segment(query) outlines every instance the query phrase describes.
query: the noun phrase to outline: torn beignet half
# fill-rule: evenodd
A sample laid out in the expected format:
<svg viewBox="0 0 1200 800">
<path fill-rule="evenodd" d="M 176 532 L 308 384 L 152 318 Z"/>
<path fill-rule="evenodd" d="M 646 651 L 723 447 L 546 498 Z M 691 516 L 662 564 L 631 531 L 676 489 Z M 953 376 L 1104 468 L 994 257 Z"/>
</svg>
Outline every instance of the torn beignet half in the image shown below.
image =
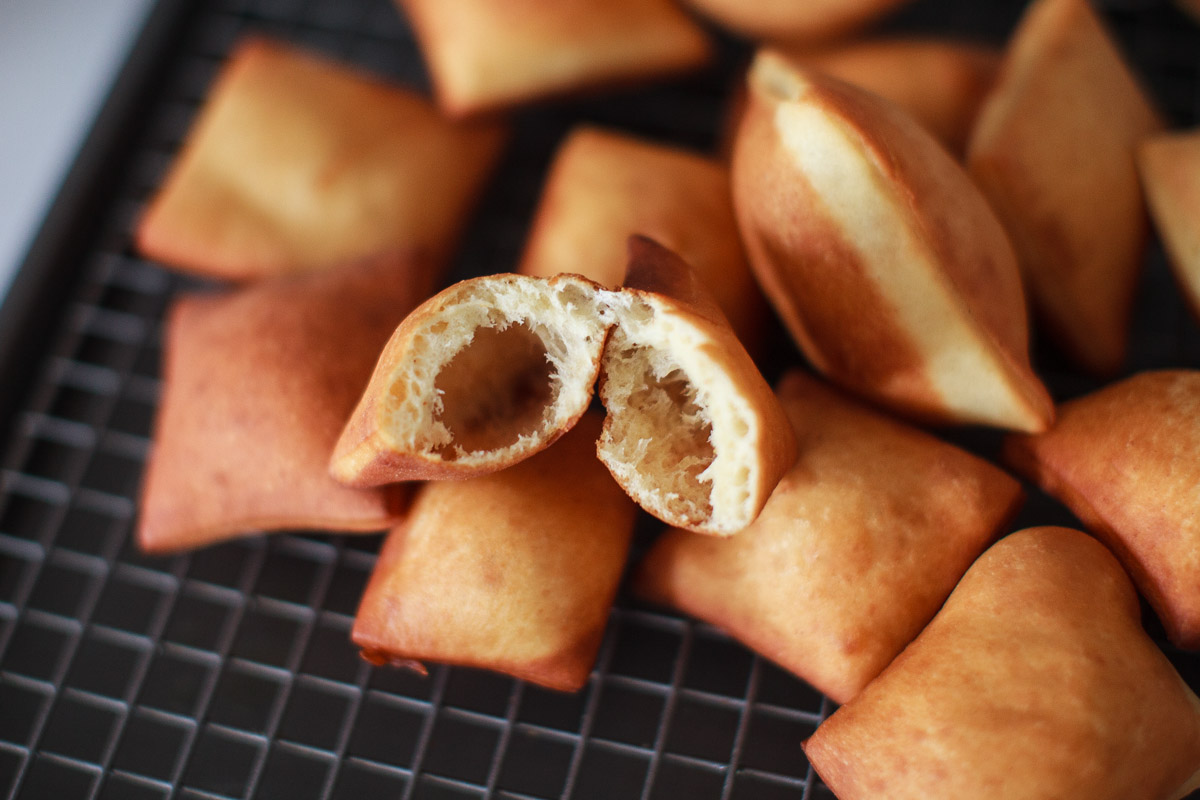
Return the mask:
<svg viewBox="0 0 1200 800">
<path fill-rule="evenodd" d="M 839 800 L 1010 800 L 1014 798 L 1049 800 L 1178 800 L 1200 787 L 1200 701 L 1141 626 L 1137 596 L 1121 566 L 1105 547 L 1079 530 L 1043 527 L 1015 532 L 994 545 L 970 568 L 933 621 L 884 673 L 822 723 L 803 746 L 810 763 Z"/>
<path fill-rule="evenodd" d="M 868 407 L 796 370 L 783 378 L 776 391 L 796 433 L 800 455 L 773 492 L 758 518 L 737 536 L 720 539 L 673 528 L 658 539 L 638 569 L 633 587 L 640 596 L 681 610 L 723 628 L 740 641 L 805 680 L 838 703 L 846 703 L 883 670 L 929 622 L 968 567 L 1010 521 L 1024 497 L 1017 481 L 990 463 Z"/>
<path fill-rule="evenodd" d="M 608 413 L 597 453 L 621 486 L 646 510 L 668 524 L 710 534 L 731 535 L 753 522 L 779 479 L 796 458 L 795 437 L 782 407 L 711 297 L 703 290 L 689 266 L 673 252 L 644 237 L 630 238 L 630 261 L 624 290 L 609 295 L 616 321 L 603 352 L 599 395 Z"/>
<path fill-rule="evenodd" d="M 384 349 L 363 396 L 338 441 L 329 466 L 333 477 L 350 486 L 374 486 L 401 480 L 463 478 L 508 467 L 547 446 L 579 420 L 591 400 L 610 323 L 593 282 L 571 274 L 547 279 L 516 275 L 496 275 L 472 279 L 453 285 L 417 308 L 399 326 Z"/>
<path fill-rule="evenodd" d="M 427 483 L 419 490 L 405 524 L 388 535 L 356 615 L 352 638 L 371 663 L 408 663 L 425 660 L 491 669 L 555 689 L 572 691 L 583 687 L 590 674 L 626 560 L 636 509 L 596 459 L 593 444 L 601 423 L 597 414 L 590 414 L 548 449 L 508 470 L 464 480 Z"/>
</svg>

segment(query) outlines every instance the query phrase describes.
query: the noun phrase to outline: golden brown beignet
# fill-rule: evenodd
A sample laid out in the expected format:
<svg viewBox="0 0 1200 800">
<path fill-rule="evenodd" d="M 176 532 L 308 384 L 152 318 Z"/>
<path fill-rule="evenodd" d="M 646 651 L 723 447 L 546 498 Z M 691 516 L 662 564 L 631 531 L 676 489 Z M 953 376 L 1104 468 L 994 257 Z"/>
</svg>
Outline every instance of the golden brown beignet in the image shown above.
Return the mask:
<svg viewBox="0 0 1200 800">
<path fill-rule="evenodd" d="M 1003 450 L 1006 462 L 1070 507 L 1079 518 L 1117 554 L 1161 619 L 1170 638 L 1182 648 L 1200 648 L 1200 483 L 1200 371 L 1145 372 L 1060 406 L 1058 423 L 1049 432 L 1033 437 L 1010 437 Z"/>
<path fill-rule="evenodd" d="M 1000 62 L 1000 53 L 992 47 L 960 41 L 925 38 L 874 38 L 814 48 L 788 48 L 780 51 L 797 66 L 815 69 L 884 97 L 907 111 L 954 154 L 961 155 L 984 97 L 993 85 Z"/>
<path fill-rule="evenodd" d="M 698 67 L 709 60 L 711 46 L 704 31 L 670 0 L 412 0 L 396 0 L 408 16 L 429 69 L 440 106 L 450 115 L 461 116 L 610 84 L 645 80 Z"/>
<path fill-rule="evenodd" d="M 751 524 L 796 456 L 795 437 L 782 407 L 727 321 L 688 265 L 671 251 L 648 238 L 634 236 L 629 241 L 630 260 L 624 289 L 608 297 L 616 321 L 604 349 L 599 393 L 607 414 L 597 454 L 620 484 L 641 507 L 668 524 L 717 535 L 731 535 Z"/>
<path fill-rule="evenodd" d="M 218 78 L 166 180 L 137 226 L 137 248 L 149 257 L 191 272 L 235 281 L 325 268 L 400 247 L 427 250 L 436 269 L 450 252 L 478 192 L 498 156 L 507 133 L 496 123 L 456 124 L 443 119 L 429 101 L 408 90 L 386 84 L 359 71 L 282 44 L 255 38 L 240 43 Z"/>
<path fill-rule="evenodd" d="M 351 531 L 378 531 L 393 526 L 402 516 L 405 494 L 398 488 L 368 491 L 345 488 L 328 477 L 327 464 L 331 450 L 385 342 L 398 321 L 429 292 L 429 265 L 410 258 L 392 255 L 314 274 L 276 279 L 228 294 L 186 296 L 171 307 L 166 330 L 162 397 L 143 486 L 137 538 L 144 551 L 161 552 L 199 546 L 259 530 L 314 528 Z"/>
<path fill-rule="evenodd" d="M 982 109 L 968 149 L 969 169 L 992 203 L 1011 236 L 1035 307 L 1039 309 L 1050 332 L 1081 366 L 1097 374 L 1116 372 L 1125 359 L 1133 296 L 1147 235 L 1146 214 L 1134 161 L 1135 143 L 1163 125 L 1087 0 L 1040 0 L 1029 7 L 1012 39 L 995 88 Z"/>
<path fill-rule="evenodd" d="M 376 663 L 426 660 L 487 668 L 560 690 L 577 690 L 587 682 L 625 562 L 634 521 L 634 507 L 595 458 L 594 441 L 601 425 L 598 415 L 589 415 L 550 448 L 508 470 L 462 481 L 428 483 L 419 490 L 406 523 L 388 536 L 359 608 L 352 635 L 368 660 Z"/>
<path fill-rule="evenodd" d="M 812 766 L 840 799 L 946 800 L 1127 800 L 1176 800 L 1196 788 L 1200 756 L 1200 720 L 1196 697 L 1140 626 L 1137 596 L 1119 564 L 1101 544 L 1080 532 L 1064 528 L 1034 528 L 1015 533 L 997 543 L 969 570 L 935 619 L 877 680 L 823 723 L 804 746 Z"/>
<path fill-rule="evenodd" d="M 908 1 L 906 0 L 686 0 L 696 9 L 734 31 L 753 38 L 775 41 L 792 41 L 822 39 L 845 35 Z"/>
<path fill-rule="evenodd" d="M 813 365 L 835 383 L 903 413 L 935 422 L 976 423 L 1031 431 L 1044 430 L 1054 415 L 1050 398 L 1029 364 L 1025 302 L 1015 257 L 1001 225 L 960 166 L 918 123 L 891 103 L 828 76 L 795 68 L 768 50 L 758 55 L 749 73 L 749 103 L 737 135 L 732 170 L 735 208 L 750 260 L 763 289 Z"/>
<path fill-rule="evenodd" d="M 579 420 L 592 398 L 604 343 L 612 323 L 592 281 L 565 273 L 548 279 L 516 275 L 493 275 L 467 280 L 445 289 L 413 311 L 393 333 L 334 450 L 329 470 L 336 479 L 350 486 L 375 486 L 402 480 L 466 478 L 508 467 L 549 445 Z"/>
<path fill-rule="evenodd" d="M 1019 483 L 989 463 L 907 425 L 894 421 L 794 370 L 783 379 L 777 393 L 796 433 L 800 457 L 776 488 L 756 522 L 733 538 L 719 540 L 674 529 L 658 540 L 637 571 L 635 591 L 650 600 L 673 606 L 729 631 L 736 638 L 796 674 L 839 703 L 847 702 L 880 673 L 931 619 L 967 568 L 1009 521 L 1021 503 Z"/>
<path fill-rule="evenodd" d="M 733 213 L 728 168 L 717 160 L 670 145 L 659 144 L 601 128 L 582 126 L 571 132 L 560 147 L 552 165 L 518 272 L 547 276 L 570 270 L 612 289 L 620 286 L 626 273 L 628 236 L 644 234 L 679 254 L 697 273 L 751 351 L 760 338 L 765 304 L 747 262 Z"/>
<path fill-rule="evenodd" d="M 1194 314 L 1200 317 L 1200 129 L 1187 132 L 1164 133 L 1144 139 L 1138 149 L 1138 162 L 1142 184 L 1151 213 L 1168 255 L 1168 260 Z"/>
</svg>

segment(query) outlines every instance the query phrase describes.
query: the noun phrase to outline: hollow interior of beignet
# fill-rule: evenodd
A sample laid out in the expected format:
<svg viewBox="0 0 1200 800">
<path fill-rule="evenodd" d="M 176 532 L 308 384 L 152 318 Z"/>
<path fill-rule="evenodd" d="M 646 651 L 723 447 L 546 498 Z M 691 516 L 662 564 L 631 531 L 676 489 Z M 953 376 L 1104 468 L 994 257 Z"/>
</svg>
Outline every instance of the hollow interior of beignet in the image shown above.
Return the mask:
<svg viewBox="0 0 1200 800">
<path fill-rule="evenodd" d="M 740 529 L 750 516 L 753 449 L 753 414 L 724 371 L 704 351 L 711 343 L 702 333 L 672 315 L 653 309 L 642 300 L 631 298 L 618 311 L 618 322 L 604 351 L 601 397 L 608 413 L 598 453 L 618 481 L 644 507 L 669 523 L 723 535 Z"/>
<path fill-rule="evenodd" d="M 444 460 L 471 463 L 507 458 L 541 440 L 561 433 L 585 410 L 590 400 L 607 325 L 591 288 L 582 282 L 522 280 L 505 283 L 473 284 L 470 295 L 432 315 L 412 336 L 411 357 L 392 379 L 392 427 L 394 435 L 416 449 Z"/>
</svg>

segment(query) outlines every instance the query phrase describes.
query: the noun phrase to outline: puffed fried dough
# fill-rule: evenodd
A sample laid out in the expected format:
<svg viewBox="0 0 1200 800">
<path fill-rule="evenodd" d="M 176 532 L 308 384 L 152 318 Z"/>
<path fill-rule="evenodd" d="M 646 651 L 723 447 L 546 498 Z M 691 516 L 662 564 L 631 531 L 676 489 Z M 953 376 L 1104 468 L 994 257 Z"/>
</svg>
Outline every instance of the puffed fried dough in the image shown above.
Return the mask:
<svg viewBox="0 0 1200 800">
<path fill-rule="evenodd" d="M 686 0 L 696 9 L 734 31 L 750 37 L 772 41 L 807 41 L 843 36 L 894 9 L 904 4 L 908 0 Z"/>
<path fill-rule="evenodd" d="M 354 69 L 285 45 L 257 38 L 241 42 L 222 71 L 168 176 L 137 227 L 137 246 L 143 254 L 184 270 L 224 279 L 245 280 L 325 268 L 399 247 L 427 250 L 437 266 L 451 251 L 466 216 L 501 149 L 506 131 L 496 123 L 455 124 L 441 118 L 429 101 L 405 89 L 385 84 Z"/>
<path fill-rule="evenodd" d="M 745 257 L 733 212 L 727 167 L 715 159 L 679 148 L 587 125 L 572 131 L 558 150 L 550 171 L 519 269 L 522 274 L 553 275 L 565 271 L 581 274 L 611 289 L 622 285 L 627 263 L 626 243 L 630 234 L 644 234 L 676 252 L 693 267 L 751 351 L 760 337 L 765 304 Z"/>
<path fill-rule="evenodd" d="M 457 117 L 609 84 L 640 81 L 699 67 L 709 60 L 711 46 L 703 30 L 669 0 L 397 0 L 411 22 L 430 72 L 441 108 Z"/>
<path fill-rule="evenodd" d="M 1140 626 L 1137 596 L 1119 564 L 1101 544 L 1080 532 L 1062 528 L 1036 528 L 1015 533 L 993 546 L 967 573 L 936 618 L 878 679 L 821 725 L 804 746 L 810 763 L 840 800 L 1008 799 L 1049 800 L 1175 800 L 1200 786 L 1200 722 L 1197 699 Z"/>
<path fill-rule="evenodd" d="M 732 171 L 735 208 L 750 261 L 767 296 L 813 365 L 834 382 L 887 407 L 918 418 L 941 423 L 977 423 L 1028 431 L 1044 430 L 1054 415 L 1049 395 L 1029 365 L 1027 321 L 1022 287 L 1012 247 L 983 197 L 944 149 L 906 113 L 876 96 L 819 73 L 793 68 L 780 56 L 767 50 L 756 58 L 749 74 L 749 101 L 736 138 Z"/>
<path fill-rule="evenodd" d="M 1033 301 L 1053 338 L 1085 369 L 1098 374 L 1113 374 L 1125 360 L 1135 284 L 1139 273 L 1147 235 L 1146 213 L 1134 161 L 1135 143 L 1163 125 L 1087 0 L 1040 0 L 1029 7 L 1012 38 L 994 91 L 986 100 L 968 148 L 968 168 L 994 206 L 1012 239 Z"/>
<path fill-rule="evenodd" d="M 616 320 L 603 352 L 599 393 L 608 414 L 596 451 L 619 483 L 641 507 L 668 524 L 716 535 L 731 535 L 751 524 L 796 456 L 795 438 L 782 407 L 716 304 L 687 264 L 673 252 L 648 238 L 634 236 L 629 241 L 630 260 L 624 289 L 609 296 Z"/>
<path fill-rule="evenodd" d="M 782 479 L 755 523 L 736 536 L 721 540 L 673 529 L 658 540 L 637 571 L 634 588 L 644 598 L 677 608 L 729 631 L 734 637 L 804 679 L 838 703 L 846 703 L 885 668 L 935 614 L 964 572 L 1014 515 L 1023 497 L 1018 483 L 993 465 L 905 424 L 894 421 L 794 370 L 783 378 L 777 393 L 796 433 L 800 457 Z"/>
<path fill-rule="evenodd" d="M 426 660 L 488 668 L 559 690 L 577 690 L 587 682 L 625 562 L 634 521 L 634 507 L 595 458 L 593 444 L 601 425 L 597 415 L 589 415 L 550 448 L 508 470 L 463 481 L 427 483 L 419 492 L 406 523 L 388 536 L 360 606 L 352 635 L 367 659 L 375 663 Z"/>
<path fill-rule="evenodd" d="M 1052 430 L 1034 437 L 1009 437 L 1003 450 L 1006 462 L 1069 506 L 1083 522 L 1115 552 L 1159 616 L 1171 640 L 1187 650 L 1200 648 L 1200 508 L 1200 372 L 1179 370 L 1142 373 L 1060 406 L 1059 421 Z"/>
<path fill-rule="evenodd" d="M 908 111 L 953 153 L 960 155 L 964 152 L 971 129 L 984 98 L 993 85 L 1000 62 L 1000 52 L 991 47 L 962 41 L 927 38 L 873 38 L 819 47 L 785 49 L 781 52 L 798 66 L 815 69 L 884 97 Z"/>
<path fill-rule="evenodd" d="M 1194 314 L 1200 317 L 1200 129 L 1187 132 L 1157 134 L 1143 141 L 1138 147 L 1138 165 L 1146 200 L 1169 257 L 1169 262 Z"/>
<path fill-rule="evenodd" d="M 329 470 L 337 480 L 351 486 L 376 486 L 401 480 L 465 478 L 508 467 L 552 443 L 576 422 L 590 403 L 611 318 L 602 308 L 593 282 L 572 274 L 546 279 L 515 275 L 494 275 L 463 281 L 437 294 L 412 312 L 393 333 L 334 450 Z"/>
<path fill-rule="evenodd" d="M 228 294 L 185 296 L 172 307 L 167 322 L 162 396 L 142 492 L 137 538 L 144 551 L 162 552 L 194 547 L 260 530 L 315 528 L 351 531 L 375 531 L 389 528 L 401 518 L 406 493 L 398 488 L 367 491 L 345 488 L 328 477 L 326 466 L 334 444 L 387 338 L 398 322 L 429 290 L 429 266 L 407 256 L 390 255 L 319 273 L 277 279 Z"/>
</svg>

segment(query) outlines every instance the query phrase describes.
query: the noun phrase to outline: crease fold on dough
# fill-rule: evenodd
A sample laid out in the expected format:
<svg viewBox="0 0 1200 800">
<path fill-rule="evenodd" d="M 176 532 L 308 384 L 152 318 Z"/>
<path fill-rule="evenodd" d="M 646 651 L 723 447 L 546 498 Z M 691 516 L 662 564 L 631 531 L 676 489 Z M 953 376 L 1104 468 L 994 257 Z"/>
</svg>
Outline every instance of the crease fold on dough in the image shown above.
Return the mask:
<svg viewBox="0 0 1200 800">
<path fill-rule="evenodd" d="M 670 0 L 420 0 L 396 0 L 413 27 L 442 109 L 454 117 L 474 115 L 548 98 L 616 84 L 638 83 L 699 68 L 709 61 L 713 48 L 704 30 Z"/>
<path fill-rule="evenodd" d="M 1022 284 L 1012 247 L 986 200 L 951 156 L 906 113 L 885 100 L 829 76 L 795 67 L 774 51 L 762 51 L 749 71 L 749 101 L 735 140 L 732 171 L 735 209 L 751 264 L 769 300 L 813 366 L 834 383 L 891 409 L 927 422 L 988 425 L 1025 431 L 1044 431 L 1054 416 L 1050 396 L 1030 365 L 1027 318 Z"/>
<path fill-rule="evenodd" d="M 992 204 L 1012 239 L 1033 304 L 1049 334 L 1082 367 L 1098 375 L 1114 374 L 1125 360 L 1133 302 L 1147 238 L 1147 216 L 1135 164 L 1135 144 L 1164 125 L 1088 0 L 1039 0 L 1029 5 L 1011 39 L 996 84 L 980 112 L 968 146 L 967 167 Z"/>
<path fill-rule="evenodd" d="M 173 303 L 166 322 L 162 394 L 141 494 L 136 539 L 147 552 L 177 551 L 263 530 L 306 528 L 372 532 L 390 528 L 402 518 L 408 492 L 402 487 L 367 490 L 345 488 L 327 476 L 329 455 L 381 348 L 401 318 L 428 293 L 431 270 L 416 255 L 389 254 L 324 272 L 281 278 L 223 294 L 187 295 Z"/>
<path fill-rule="evenodd" d="M 353 68 L 266 38 L 251 37 L 238 44 L 216 80 L 165 180 L 140 220 L 135 233 L 138 251 L 169 266 L 211 277 L 242 281 L 327 268 L 400 248 L 425 250 L 436 272 L 451 253 L 467 217 L 507 138 L 507 128 L 498 122 L 456 123 L 443 119 L 429 100 Z"/>
<path fill-rule="evenodd" d="M 573 129 L 562 142 L 551 166 L 518 271 L 523 274 L 550 276 L 566 270 L 587 277 L 608 288 L 618 288 L 623 283 L 627 261 L 627 242 L 629 235 L 643 234 L 674 251 L 690 264 L 752 353 L 761 339 L 765 304 L 745 256 L 733 211 L 728 169 L 721 161 L 673 145 L 661 144 L 608 129 L 584 125 Z"/>
<path fill-rule="evenodd" d="M 595 458 L 593 443 L 600 427 L 599 415 L 589 414 L 570 432 L 541 453 L 506 470 L 461 481 L 429 482 L 418 490 L 410 515 L 386 540 L 356 615 L 352 636 L 368 661 L 419 667 L 412 662 L 431 661 L 492 669 L 557 690 L 576 691 L 587 682 L 625 563 L 636 509 Z"/>
<path fill-rule="evenodd" d="M 1017 481 L 987 462 L 912 427 L 889 418 L 795 370 L 784 377 L 776 391 L 797 435 L 799 458 L 780 481 L 757 520 L 733 538 L 715 539 L 672 528 L 656 542 L 635 573 L 634 589 L 640 596 L 681 610 L 724 629 L 745 644 L 805 680 L 839 704 L 847 702 L 888 665 L 935 614 L 967 568 L 1013 518 L 1024 496 Z"/>
<path fill-rule="evenodd" d="M 1036 436 L 1011 436 L 1006 440 L 1003 453 L 1006 463 L 1071 508 L 1083 523 L 1115 552 L 1161 620 L 1170 639 L 1180 648 L 1200 649 L 1200 477 L 1200 372 L 1192 370 L 1165 370 L 1137 374 L 1061 405 L 1058 422 L 1051 430 Z"/>
<path fill-rule="evenodd" d="M 1200 760 L 1200 706 L 1195 695 L 1141 627 L 1138 597 L 1120 565 L 1103 545 L 1081 532 L 1065 528 L 1033 528 L 1014 533 L 994 545 L 971 567 L 933 621 L 879 678 L 820 725 L 803 747 L 814 769 L 841 800 L 887 797 L 896 800 L 1051 798 L 1058 800 L 1179 800 L 1195 787 Z"/>
</svg>

